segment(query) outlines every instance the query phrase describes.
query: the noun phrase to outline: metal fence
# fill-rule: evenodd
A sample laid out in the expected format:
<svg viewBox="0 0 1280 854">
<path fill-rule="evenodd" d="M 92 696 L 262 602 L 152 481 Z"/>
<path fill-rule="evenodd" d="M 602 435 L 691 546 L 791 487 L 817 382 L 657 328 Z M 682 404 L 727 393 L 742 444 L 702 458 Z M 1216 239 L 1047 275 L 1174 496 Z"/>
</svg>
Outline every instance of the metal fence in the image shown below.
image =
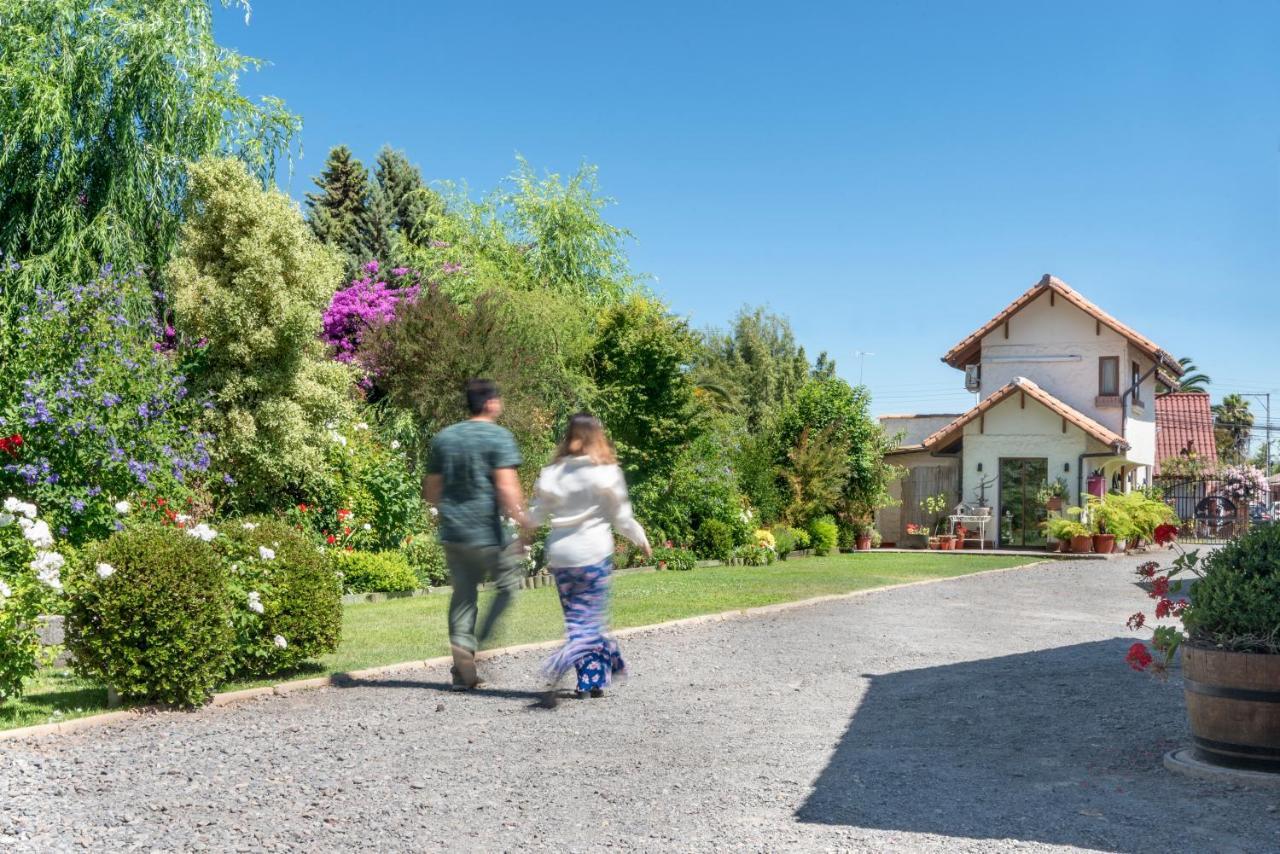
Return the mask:
<svg viewBox="0 0 1280 854">
<path fill-rule="evenodd" d="M 1180 536 L 1184 541 L 1215 543 L 1225 542 L 1244 533 L 1253 524 L 1271 520 L 1270 496 L 1265 493 L 1258 495 L 1241 494 L 1235 485 L 1216 479 L 1158 478 L 1157 484 L 1163 491 L 1164 500 L 1172 507 L 1181 521 Z"/>
</svg>

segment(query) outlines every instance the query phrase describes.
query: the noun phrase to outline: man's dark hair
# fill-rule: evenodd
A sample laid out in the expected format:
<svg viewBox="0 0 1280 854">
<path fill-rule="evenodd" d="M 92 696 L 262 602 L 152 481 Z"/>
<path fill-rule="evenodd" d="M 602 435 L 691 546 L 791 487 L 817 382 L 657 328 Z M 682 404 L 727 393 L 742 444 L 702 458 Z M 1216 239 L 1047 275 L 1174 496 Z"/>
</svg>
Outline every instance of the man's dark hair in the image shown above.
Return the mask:
<svg viewBox="0 0 1280 854">
<path fill-rule="evenodd" d="M 482 414 L 488 401 L 501 397 L 497 385 L 493 380 L 476 378 L 467 381 L 465 387 L 465 394 L 469 413 L 473 416 Z"/>
</svg>

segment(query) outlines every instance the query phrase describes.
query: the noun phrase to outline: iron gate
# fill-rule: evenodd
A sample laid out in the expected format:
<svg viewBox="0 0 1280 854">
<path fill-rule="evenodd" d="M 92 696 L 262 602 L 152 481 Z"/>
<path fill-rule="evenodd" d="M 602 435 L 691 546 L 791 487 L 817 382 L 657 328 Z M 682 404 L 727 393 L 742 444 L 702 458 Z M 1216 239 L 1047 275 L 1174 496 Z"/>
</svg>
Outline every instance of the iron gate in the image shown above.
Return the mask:
<svg viewBox="0 0 1280 854">
<path fill-rule="evenodd" d="M 1163 498 L 1173 509 L 1180 521 L 1179 538 L 1185 542 L 1220 543 L 1241 535 L 1253 524 L 1272 521 L 1272 497 L 1267 493 L 1254 494 L 1242 491 L 1238 484 L 1211 478 L 1158 478 L 1156 482 L 1163 491 Z"/>
</svg>

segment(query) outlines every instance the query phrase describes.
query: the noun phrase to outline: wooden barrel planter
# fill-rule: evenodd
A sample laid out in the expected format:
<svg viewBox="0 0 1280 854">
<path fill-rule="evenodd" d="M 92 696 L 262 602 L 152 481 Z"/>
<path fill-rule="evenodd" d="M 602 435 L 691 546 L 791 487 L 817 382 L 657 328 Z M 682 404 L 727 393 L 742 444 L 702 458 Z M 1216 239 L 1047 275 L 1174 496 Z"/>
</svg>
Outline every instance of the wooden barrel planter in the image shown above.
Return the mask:
<svg viewBox="0 0 1280 854">
<path fill-rule="evenodd" d="M 1232 652 L 1201 648 L 1186 644 L 1181 648 L 1186 702 L 1196 754 L 1205 761 L 1232 767 L 1243 767 L 1280 773 L 1280 654 Z"/>
</svg>

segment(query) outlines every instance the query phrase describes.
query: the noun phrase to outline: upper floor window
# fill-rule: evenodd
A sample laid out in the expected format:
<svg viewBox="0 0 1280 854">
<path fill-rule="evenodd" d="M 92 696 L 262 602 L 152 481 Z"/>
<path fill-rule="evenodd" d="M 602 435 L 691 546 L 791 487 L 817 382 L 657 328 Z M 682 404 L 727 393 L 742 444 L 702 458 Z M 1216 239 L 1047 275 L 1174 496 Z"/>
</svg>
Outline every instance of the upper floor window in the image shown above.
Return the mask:
<svg viewBox="0 0 1280 854">
<path fill-rule="evenodd" d="M 1141 403 L 1140 394 L 1140 384 L 1141 372 L 1139 364 L 1136 361 L 1131 363 L 1131 383 L 1133 402 L 1137 403 Z"/>
<path fill-rule="evenodd" d="M 1099 396 L 1108 397 L 1119 396 L 1119 357 L 1109 356 L 1099 358 Z"/>
</svg>

